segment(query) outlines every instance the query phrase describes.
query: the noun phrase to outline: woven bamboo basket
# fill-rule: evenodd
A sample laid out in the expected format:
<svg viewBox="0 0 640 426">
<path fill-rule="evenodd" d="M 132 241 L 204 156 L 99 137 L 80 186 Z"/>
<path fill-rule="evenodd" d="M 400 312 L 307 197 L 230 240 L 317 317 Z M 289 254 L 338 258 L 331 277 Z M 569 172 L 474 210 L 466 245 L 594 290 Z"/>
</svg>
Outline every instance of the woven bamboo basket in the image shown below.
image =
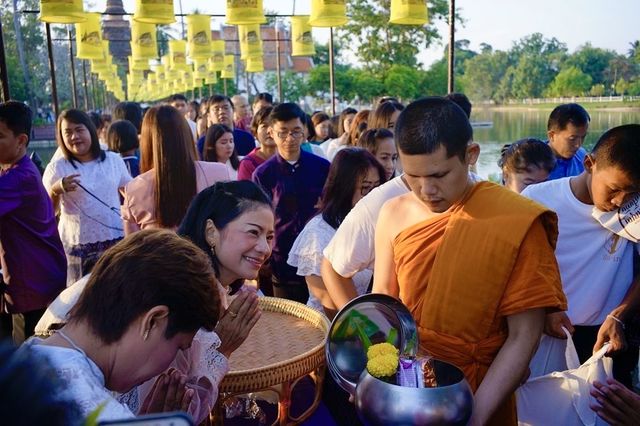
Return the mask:
<svg viewBox="0 0 640 426">
<path fill-rule="evenodd" d="M 325 362 L 325 346 L 329 323 L 324 315 L 300 303 L 280 298 L 263 297 L 258 300 L 262 315 L 243 344 L 230 357 L 230 370 L 226 375 L 219 388 L 220 392 L 233 394 L 255 391 L 298 379 L 315 370 Z"/>
</svg>

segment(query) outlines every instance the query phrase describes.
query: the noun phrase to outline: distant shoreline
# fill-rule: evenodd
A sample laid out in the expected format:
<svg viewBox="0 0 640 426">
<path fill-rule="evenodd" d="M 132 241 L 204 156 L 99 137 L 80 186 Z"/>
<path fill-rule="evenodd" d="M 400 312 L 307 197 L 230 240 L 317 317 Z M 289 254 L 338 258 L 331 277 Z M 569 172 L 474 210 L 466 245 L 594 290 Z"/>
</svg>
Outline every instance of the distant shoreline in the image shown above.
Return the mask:
<svg viewBox="0 0 640 426">
<path fill-rule="evenodd" d="M 559 104 L 536 104 L 504 105 L 473 104 L 473 108 L 479 110 L 508 111 L 524 111 L 551 110 Z M 603 110 L 615 112 L 640 112 L 640 102 L 634 102 L 636 101 L 626 104 L 622 104 L 619 102 L 604 102 L 582 103 L 585 108 L 590 111 L 596 111 Z"/>
</svg>

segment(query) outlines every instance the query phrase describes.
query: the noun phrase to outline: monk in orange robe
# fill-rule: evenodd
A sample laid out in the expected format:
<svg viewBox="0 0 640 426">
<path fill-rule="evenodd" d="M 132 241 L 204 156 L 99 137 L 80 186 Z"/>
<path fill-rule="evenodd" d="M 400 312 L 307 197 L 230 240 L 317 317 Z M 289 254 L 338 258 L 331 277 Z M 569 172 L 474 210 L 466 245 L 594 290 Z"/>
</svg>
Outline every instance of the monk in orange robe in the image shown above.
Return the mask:
<svg viewBox="0 0 640 426">
<path fill-rule="evenodd" d="M 373 291 L 399 297 L 409 309 L 417 322 L 422 352 L 451 363 L 461 368 L 475 393 L 474 413 L 470 424 L 517 425 L 517 417 L 513 392 L 526 377 L 529 363 L 542 333 L 545 312 L 567 309 L 554 252 L 557 235 L 557 218 L 553 212 L 502 187 L 488 182 L 475 183 L 469 176 L 469 165 L 475 163 L 480 147 L 472 141 L 472 130 L 466 115 L 458 106 L 442 98 L 424 98 L 409 105 L 401 114 L 396 125 L 395 136 L 408 185 L 412 192 L 390 200 L 382 207 L 376 229 L 376 255 Z"/>
</svg>

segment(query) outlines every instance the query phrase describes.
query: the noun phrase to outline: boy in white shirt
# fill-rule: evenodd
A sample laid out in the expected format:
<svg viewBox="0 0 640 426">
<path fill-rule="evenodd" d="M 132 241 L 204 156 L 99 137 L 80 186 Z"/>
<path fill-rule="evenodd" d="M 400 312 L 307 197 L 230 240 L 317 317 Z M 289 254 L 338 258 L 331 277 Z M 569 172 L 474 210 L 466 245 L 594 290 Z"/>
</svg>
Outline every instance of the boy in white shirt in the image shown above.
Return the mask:
<svg viewBox="0 0 640 426">
<path fill-rule="evenodd" d="M 565 294 L 568 300 L 568 311 L 548 314 L 545 326 L 545 333 L 558 338 L 563 338 L 562 325 L 570 330 L 582 363 L 607 341 L 612 345 L 608 353 L 614 356 L 614 376 L 627 386 L 631 385 L 631 373 L 638 360 L 638 348 L 628 348 L 624 336 L 625 323 L 640 306 L 640 288 L 638 276 L 634 277 L 633 264 L 633 251 L 638 248 L 635 243 L 623 238 L 600 225 L 592 216 L 592 210 L 611 211 L 618 209 L 624 202 L 640 190 L 640 125 L 632 124 L 613 128 L 601 135 L 592 152 L 584 158 L 585 171 L 578 176 L 564 178 L 527 187 L 521 194 L 548 206 L 557 213 L 559 222 L 559 234 L 556 252 Z"/>
</svg>

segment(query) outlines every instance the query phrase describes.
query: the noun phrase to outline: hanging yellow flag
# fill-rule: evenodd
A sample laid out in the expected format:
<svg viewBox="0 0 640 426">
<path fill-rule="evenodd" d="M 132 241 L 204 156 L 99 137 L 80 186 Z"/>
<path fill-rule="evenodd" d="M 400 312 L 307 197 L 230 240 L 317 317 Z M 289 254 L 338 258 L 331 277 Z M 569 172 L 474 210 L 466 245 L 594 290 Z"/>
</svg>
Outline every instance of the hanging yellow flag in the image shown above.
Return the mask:
<svg viewBox="0 0 640 426">
<path fill-rule="evenodd" d="M 186 59 L 186 41 L 182 40 L 169 40 L 169 64 L 170 68 L 177 70 L 185 70 L 187 66 Z"/>
<path fill-rule="evenodd" d="M 40 0 L 40 20 L 49 23 L 58 23 L 65 24 L 86 22 L 87 18 L 84 12 L 82 0 Z"/>
<path fill-rule="evenodd" d="M 155 24 L 144 23 L 133 20 L 131 23 L 131 42 L 132 56 L 135 58 L 142 58 L 153 59 L 158 57 L 157 49 L 156 26 Z"/>
<path fill-rule="evenodd" d="M 299 16 L 291 16 L 291 28 L 292 56 L 311 56 L 315 55 L 315 49 L 312 34 L 312 28 L 309 22 L 309 16 L 301 15 Z"/>
<path fill-rule="evenodd" d="M 428 12 L 426 0 L 391 0 L 390 13 L 390 18 L 389 22 L 393 24 L 416 25 L 424 25 L 428 23 Z"/>
<path fill-rule="evenodd" d="M 224 68 L 224 63 L 225 47 L 224 40 L 213 40 L 211 43 L 212 55 L 209 60 L 210 70 L 215 71 L 222 71 Z"/>
<path fill-rule="evenodd" d="M 221 78 L 231 79 L 235 78 L 235 59 L 234 55 L 225 55 L 224 58 L 224 68 L 221 73 Z"/>
<path fill-rule="evenodd" d="M 211 56 L 211 31 L 210 27 L 211 19 L 208 15 L 193 14 L 186 17 L 187 25 L 188 55 L 190 59 L 201 58 L 207 58 Z"/>
<path fill-rule="evenodd" d="M 207 73 L 207 77 L 205 79 L 205 84 L 216 84 L 218 80 L 217 75 L 218 74 L 214 71 L 210 71 Z"/>
<path fill-rule="evenodd" d="M 344 25 L 347 21 L 345 0 L 311 0 L 311 13 L 309 21 L 309 24 L 314 27 L 336 27 Z"/>
<path fill-rule="evenodd" d="M 226 21 L 224 23 L 232 25 L 242 25 L 266 23 L 267 21 L 263 11 L 263 0 L 227 0 Z"/>
<path fill-rule="evenodd" d="M 204 79 L 206 78 L 209 71 L 208 64 L 208 60 L 197 59 L 195 60 L 194 61 L 194 77 L 197 78 Z"/>
<path fill-rule="evenodd" d="M 77 57 L 81 59 L 103 59 L 103 51 L 101 31 L 100 20 L 100 13 L 87 13 L 85 22 L 75 24 L 76 35 Z"/>
<path fill-rule="evenodd" d="M 238 30 L 240 43 L 241 59 L 245 60 L 250 57 L 259 56 L 263 55 L 262 43 L 259 24 L 253 24 L 251 25 L 238 25 Z"/>
<path fill-rule="evenodd" d="M 246 71 L 251 73 L 258 72 L 263 72 L 264 70 L 264 65 L 263 58 L 261 57 L 249 57 L 246 61 Z"/>
<path fill-rule="evenodd" d="M 136 0 L 136 4 L 133 19 L 140 22 L 155 24 L 170 24 L 175 22 L 174 9 L 173 0 Z"/>
<path fill-rule="evenodd" d="M 129 68 L 130 70 L 134 70 L 141 71 L 150 70 L 149 60 L 144 58 L 136 58 L 132 56 L 128 57 Z"/>
</svg>

